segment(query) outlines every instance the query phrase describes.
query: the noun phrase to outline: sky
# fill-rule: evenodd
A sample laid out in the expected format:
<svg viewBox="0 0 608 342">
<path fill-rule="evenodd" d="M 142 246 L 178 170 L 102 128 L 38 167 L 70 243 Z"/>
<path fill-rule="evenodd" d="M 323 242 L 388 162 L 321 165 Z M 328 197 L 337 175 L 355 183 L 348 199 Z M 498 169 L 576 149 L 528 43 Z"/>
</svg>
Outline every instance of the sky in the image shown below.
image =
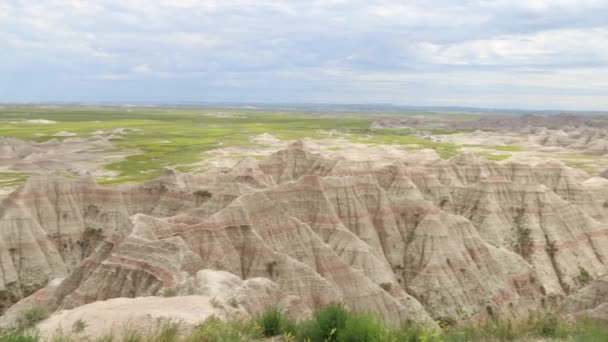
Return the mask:
<svg viewBox="0 0 608 342">
<path fill-rule="evenodd" d="M 174 103 L 186 101 L 198 102 L 391 104 L 536 109 L 608 110 L 608 0 L 414 0 L 410 1 L 342 0 L 301 0 L 279 1 L 255 0 L 108 0 L 89 1 L 67 0 L 0 0 L 0 102 L 69 102 Z"/>
</svg>

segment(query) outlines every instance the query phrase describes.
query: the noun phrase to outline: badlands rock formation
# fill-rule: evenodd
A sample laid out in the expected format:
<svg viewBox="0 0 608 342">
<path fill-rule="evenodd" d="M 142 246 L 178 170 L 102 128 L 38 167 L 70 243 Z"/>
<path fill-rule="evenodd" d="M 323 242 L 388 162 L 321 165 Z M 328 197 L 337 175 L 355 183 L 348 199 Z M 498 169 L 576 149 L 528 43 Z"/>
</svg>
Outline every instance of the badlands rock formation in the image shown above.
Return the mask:
<svg viewBox="0 0 608 342">
<path fill-rule="evenodd" d="M 488 114 L 474 120 L 464 120 L 457 117 L 451 120 L 449 117 L 444 117 L 440 120 L 431 116 L 427 117 L 421 116 L 400 118 L 382 119 L 377 121 L 372 124 L 372 128 L 392 128 L 415 127 L 419 128 L 430 127 L 437 127 L 463 129 L 478 130 L 496 130 L 514 132 L 519 132 L 531 127 L 536 128 L 540 128 L 544 127 L 551 130 L 556 130 L 568 127 L 608 128 L 608 118 L 604 115 L 594 115 L 550 114 L 546 115 L 526 114 L 519 115 L 517 114 L 506 115 L 502 114 Z"/>
<path fill-rule="evenodd" d="M 96 135 L 91 138 L 82 138 L 72 137 L 62 140 L 52 139 L 42 143 L 35 143 L 13 138 L 0 138 L 0 171 L 19 172 L 68 172 L 76 175 L 90 173 L 102 175 L 108 171 L 102 171 L 101 165 L 110 161 L 121 159 L 125 155 L 113 153 L 114 148 L 110 140 L 114 138 L 112 135 L 108 136 Z"/>
<path fill-rule="evenodd" d="M 140 185 L 109 188 L 98 187 L 90 177 L 69 180 L 55 176 L 36 176 L 2 201 L 0 213 L 0 283 L 6 312 L 0 323 L 9 325 L 29 302 L 62 312 L 53 322 L 90 316 L 91 304 L 109 312 L 129 302 L 149 309 L 149 299 L 111 301 L 117 297 L 194 296 L 207 309 L 212 300 L 223 310 L 254 314 L 275 304 L 298 316 L 332 302 L 341 302 L 356 312 L 373 311 L 393 325 L 408 320 L 431 324 L 437 319 L 455 321 L 481 318 L 496 314 L 519 315 L 565 297 L 586 285 L 582 276 L 595 279 L 608 272 L 608 178 L 593 178 L 554 160 L 531 165 L 512 162 L 489 162 L 467 154 L 441 161 L 432 151 L 424 151 L 383 166 L 361 160 L 331 159 L 311 152 L 299 141 L 261 161 L 245 159 L 232 168 L 214 168 L 203 174 L 185 174 L 170 170 L 157 180 Z"/>
<path fill-rule="evenodd" d="M 542 146 L 549 146 L 562 147 L 581 151 L 584 153 L 594 155 L 604 155 L 608 154 L 608 129 L 603 128 L 583 127 L 570 127 L 560 129 L 552 130 L 545 128 L 528 128 L 524 131 L 530 134 L 529 140 Z"/>
<path fill-rule="evenodd" d="M 480 143 L 494 145 L 510 145 L 514 144 L 530 148 L 553 147 L 569 149 L 592 155 L 608 155 L 608 118 L 604 116 L 555 114 L 553 115 L 488 115 L 475 120 L 434 120 L 427 118 L 382 119 L 372 123 L 371 128 L 441 128 L 471 130 L 475 132 L 461 133 L 463 139 L 457 136 L 432 136 L 433 139 L 440 141 L 454 142 L 460 139 L 462 144 Z"/>
<path fill-rule="evenodd" d="M 566 299 L 563 305 L 563 311 L 576 314 L 586 314 L 596 318 L 598 318 L 608 322 L 608 276 L 603 276 L 577 292 Z"/>
</svg>

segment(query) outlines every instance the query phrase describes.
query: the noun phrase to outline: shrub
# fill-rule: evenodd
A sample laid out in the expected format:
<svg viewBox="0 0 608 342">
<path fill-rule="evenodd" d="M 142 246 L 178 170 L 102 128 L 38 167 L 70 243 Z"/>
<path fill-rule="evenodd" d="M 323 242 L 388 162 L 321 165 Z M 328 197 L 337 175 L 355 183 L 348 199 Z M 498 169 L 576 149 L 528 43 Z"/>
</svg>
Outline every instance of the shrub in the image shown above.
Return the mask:
<svg viewBox="0 0 608 342">
<path fill-rule="evenodd" d="M 179 341 L 181 325 L 179 322 L 170 321 L 161 319 L 157 321 L 158 327 L 151 332 L 142 330 L 129 324 L 122 327 L 122 337 L 119 341 L 126 342 L 168 342 Z M 108 341 L 110 342 L 114 340 L 113 336 L 106 336 L 99 340 L 104 342 Z"/>
<path fill-rule="evenodd" d="M 266 269 L 267 273 L 271 278 L 274 277 L 275 273 L 275 267 L 277 266 L 277 262 L 275 261 L 271 261 L 266 263 Z"/>
<path fill-rule="evenodd" d="M 391 340 L 403 342 L 413 342 L 428 341 L 432 341 L 429 337 L 426 330 L 421 326 L 417 324 L 412 323 L 411 321 L 407 321 L 402 325 L 400 329 L 391 333 Z"/>
<path fill-rule="evenodd" d="M 162 293 L 162 296 L 165 297 L 173 297 L 177 295 L 177 293 L 176 289 L 172 288 L 165 288 Z"/>
<path fill-rule="evenodd" d="M 295 341 L 296 338 L 292 332 L 284 332 L 282 335 L 282 340 L 285 342 L 290 342 Z"/>
<path fill-rule="evenodd" d="M 553 313 L 543 312 L 531 314 L 528 319 L 518 320 L 513 320 L 497 317 L 478 324 L 448 329 L 442 337 L 444 341 L 463 341 L 513 341 L 542 339 L 555 340 L 571 340 L 575 333 L 574 325 L 563 320 Z"/>
<path fill-rule="evenodd" d="M 387 282 L 383 283 L 381 283 L 380 286 L 383 290 L 388 292 L 389 291 L 391 290 L 392 286 L 392 284 Z"/>
<path fill-rule="evenodd" d="M 558 250 L 556 245 L 555 241 L 547 241 L 547 244 L 545 250 L 551 259 L 553 261 Z"/>
<path fill-rule="evenodd" d="M 483 331 L 483 335 L 487 337 L 494 337 L 501 341 L 510 341 L 515 340 L 518 338 L 516 330 L 511 320 L 493 319 L 484 324 L 482 327 Z"/>
<path fill-rule="evenodd" d="M 146 338 L 145 341 L 156 342 L 170 342 L 177 341 L 180 334 L 181 325 L 179 322 L 169 321 L 164 320 L 160 327 L 153 337 Z"/>
<path fill-rule="evenodd" d="M 509 320 L 491 319 L 478 324 L 461 327 L 453 327 L 445 331 L 442 337 L 442 341 L 458 342 L 481 341 L 512 341 L 521 339 L 520 330 Z"/>
<path fill-rule="evenodd" d="M 122 337 L 122 341 L 125 342 L 142 342 L 146 341 L 145 338 L 144 334 L 139 330 L 134 327 L 130 326 L 127 326 L 123 327 Z"/>
<path fill-rule="evenodd" d="M 528 321 L 529 329 L 532 334 L 536 336 L 542 337 L 557 338 L 563 338 L 568 336 L 569 332 L 570 324 L 564 321 L 559 319 L 558 315 L 551 313 L 538 313 L 530 316 Z"/>
<path fill-rule="evenodd" d="M 72 332 L 75 333 L 80 333 L 84 331 L 86 329 L 87 325 L 85 321 L 81 319 L 79 319 L 73 323 L 72 328 Z"/>
<path fill-rule="evenodd" d="M 300 338 L 304 340 L 309 339 L 312 341 L 327 341 L 329 342 L 338 341 L 338 332 L 342 330 L 351 316 L 342 305 L 333 304 L 319 310 L 315 313 L 312 320 L 304 324 L 300 330 Z"/>
<path fill-rule="evenodd" d="M 277 308 L 273 308 L 263 313 L 257 320 L 257 323 L 261 328 L 264 336 L 269 337 L 280 335 L 286 332 L 293 332 L 295 324 L 288 319 L 283 313 L 282 311 Z"/>
<path fill-rule="evenodd" d="M 519 226 L 518 225 L 516 232 L 516 241 L 514 247 L 515 252 L 521 255 L 524 259 L 529 260 L 530 257 L 533 251 L 533 242 L 531 236 L 531 229 Z"/>
<path fill-rule="evenodd" d="M 577 278 L 578 281 L 580 285 L 585 286 L 587 285 L 591 282 L 592 278 L 591 276 L 585 268 L 581 267 L 579 267 L 579 274 Z"/>
<path fill-rule="evenodd" d="M 200 189 L 201 190 L 196 190 L 194 193 L 195 196 L 202 197 L 212 197 L 212 192 L 211 194 L 208 190 Z"/>
<path fill-rule="evenodd" d="M 337 331 L 337 340 L 343 342 L 364 342 L 387 341 L 389 334 L 383 323 L 379 319 L 369 315 L 361 315 L 359 316 L 355 316 L 347 320 L 343 328 L 343 329 Z"/>
<path fill-rule="evenodd" d="M 102 228 L 86 227 L 84 231 L 83 236 L 88 239 L 92 239 L 101 238 L 103 235 L 103 230 Z"/>
<path fill-rule="evenodd" d="M 228 301 L 228 303 L 231 307 L 238 308 L 239 306 L 238 300 L 235 297 L 231 297 Z"/>
<path fill-rule="evenodd" d="M 220 300 L 216 297 L 212 297 L 210 300 L 210 304 L 215 308 L 221 308 L 222 306 L 222 304 Z"/>
<path fill-rule="evenodd" d="M 436 323 L 443 329 L 443 328 L 447 328 L 455 325 L 456 324 L 456 320 L 454 318 L 448 317 L 439 317 L 435 319 Z"/>
<path fill-rule="evenodd" d="M 218 341 L 227 342 L 255 341 L 261 339 L 263 335 L 262 330 L 255 322 L 247 320 L 234 320 L 226 322 L 220 320 L 214 317 L 208 319 L 193 332 L 186 340 L 189 342 L 214 342 Z"/>
<path fill-rule="evenodd" d="M 20 328 L 28 328 L 32 327 L 49 316 L 49 313 L 47 309 L 40 307 L 32 307 L 24 312 L 20 318 L 18 319 L 18 323 Z"/>
</svg>

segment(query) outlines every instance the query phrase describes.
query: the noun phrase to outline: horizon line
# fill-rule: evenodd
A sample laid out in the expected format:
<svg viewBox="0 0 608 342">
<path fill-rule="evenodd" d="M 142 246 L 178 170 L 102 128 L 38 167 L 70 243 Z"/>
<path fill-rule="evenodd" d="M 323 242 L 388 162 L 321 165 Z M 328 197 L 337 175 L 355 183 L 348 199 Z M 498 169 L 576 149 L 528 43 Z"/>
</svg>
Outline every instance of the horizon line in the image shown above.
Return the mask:
<svg viewBox="0 0 608 342">
<path fill-rule="evenodd" d="M 151 101 L 16 101 L 12 102 L 0 101 L 0 107 L 47 106 L 70 107 L 86 107 L 90 106 L 109 107 L 132 107 L 137 108 L 156 107 L 217 108 L 250 109 L 271 109 L 294 110 L 304 109 L 325 110 L 348 110 L 371 111 L 377 110 L 404 111 L 414 111 L 419 110 L 433 112 L 440 110 L 447 112 L 471 111 L 479 113 L 488 112 L 496 114 L 505 113 L 528 113 L 539 112 L 543 113 L 602 114 L 608 115 L 608 110 L 557 109 L 553 108 L 544 108 L 540 109 L 528 108 L 489 107 L 479 106 L 451 105 L 420 105 L 385 103 L 343 103 L 321 102 L 275 102 L 253 101 L 199 101 L 186 100 L 182 101 L 155 102 Z M 331 108 L 313 108 L 324 106 Z"/>
</svg>

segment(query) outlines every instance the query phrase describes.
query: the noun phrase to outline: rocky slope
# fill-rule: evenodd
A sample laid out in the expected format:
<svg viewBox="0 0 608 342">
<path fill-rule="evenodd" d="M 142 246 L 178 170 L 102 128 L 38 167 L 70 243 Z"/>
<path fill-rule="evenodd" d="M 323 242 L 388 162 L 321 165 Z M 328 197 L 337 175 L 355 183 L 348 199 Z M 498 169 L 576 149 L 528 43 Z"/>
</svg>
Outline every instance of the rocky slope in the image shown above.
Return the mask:
<svg viewBox="0 0 608 342">
<path fill-rule="evenodd" d="M 488 115 L 475 120 L 449 119 L 441 121 L 421 118 L 384 119 L 373 122 L 370 128 L 402 128 L 425 129 L 439 128 L 468 130 L 470 133 L 459 133 L 465 137 L 466 144 L 516 145 L 533 149 L 544 147 L 553 147 L 571 150 L 586 154 L 602 156 L 608 154 L 608 120 L 607 116 L 575 115 L 561 114 L 557 115 Z M 455 136 L 437 135 L 430 138 L 440 141 L 454 142 Z"/>
<path fill-rule="evenodd" d="M 170 170 L 157 180 L 140 185 L 109 188 L 98 187 L 90 178 L 70 180 L 53 176 L 32 177 L 29 182 L 4 199 L 0 207 L 0 284 L 5 308 L 49 283 L 46 287 L 7 310 L 0 323 L 11 324 L 23 308 L 35 303 L 53 310 L 86 308 L 87 304 L 119 297 L 161 296 L 168 293 L 180 296 L 200 296 L 202 303 L 214 298 L 238 311 L 253 314 L 276 304 L 298 316 L 332 302 L 341 302 L 354 311 L 373 311 L 393 325 L 408 320 L 432 324 L 434 320 L 456 321 L 481 318 L 500 313 L 517 316 L 567 296 L 608 271 L 608 179 L 595 178 L 557 162 L 548 161 L 533 165 L 510 162 L 489 162 L 466 154 L 444 162 L 431 151 L 420 152 L 386 166 L 360 160 L 332 159 L 309 152 L 303 143 L 297 143 L 262 160 L 245 159 L 231 169 L 214 168 L 203 174 L 185 174 Z"/>
<path fill-rule="evenodd" d="M 608 154 L 608 130 L 605 128 L 581 127 L 574 127 L 570 126 L 559 129 L 552 130 L 545 128 L 533 128 L 529 127 L 524 131 L 530 134 L 529 141 L 542 146 L 550 146 L 567 148 L 582 151 L 582 153 L 593 155 L 604 155 Z"/>
<path fill-rule="evenodd" d="M 540 128 L 544 127 L 551 130 L 561 129 L 567 127 L 608 128 L 608 119 L 605 115 L 571 114 L 548 114 L 544 115 L 534 114 L 514 114 L 487 114 L 475 119 L 464 119 L 457 117 L 452 118 L 448 117 L 442 117 L 441 120 L 431 117 L 410 117 L 381 119 L 372 123 L 371 128 L 395 128 L 416 127 L 420 128 L 429 127 L 439 127 L 457 129 L 482 130 L 494 130 L 516 132 L 520 132 L 531 127 L 536 128 Z"/>
<path fill-rule="evenodd" d="M 125 133 L 120 129 L 109 132 L 95 132 L 100 133 L 87 138 L 77 137 L 71 137 L 76 134 L 54 135 L 60 137 L 68 136 L 62 140 L 55 138 L 39 143 L 12 138 L 0 138 L 0 171 L 27 173 L 56 172 L 62 172 L 70 174 L 79 175 L 90 173 L 101 176 L 111 174 L 108 170 L 105 170 L 100 166 L 109 162 L 120 160 L 129 153 L 116 153 L 111 140 L 121 138 L 120 134 Z"/>
</svg>

